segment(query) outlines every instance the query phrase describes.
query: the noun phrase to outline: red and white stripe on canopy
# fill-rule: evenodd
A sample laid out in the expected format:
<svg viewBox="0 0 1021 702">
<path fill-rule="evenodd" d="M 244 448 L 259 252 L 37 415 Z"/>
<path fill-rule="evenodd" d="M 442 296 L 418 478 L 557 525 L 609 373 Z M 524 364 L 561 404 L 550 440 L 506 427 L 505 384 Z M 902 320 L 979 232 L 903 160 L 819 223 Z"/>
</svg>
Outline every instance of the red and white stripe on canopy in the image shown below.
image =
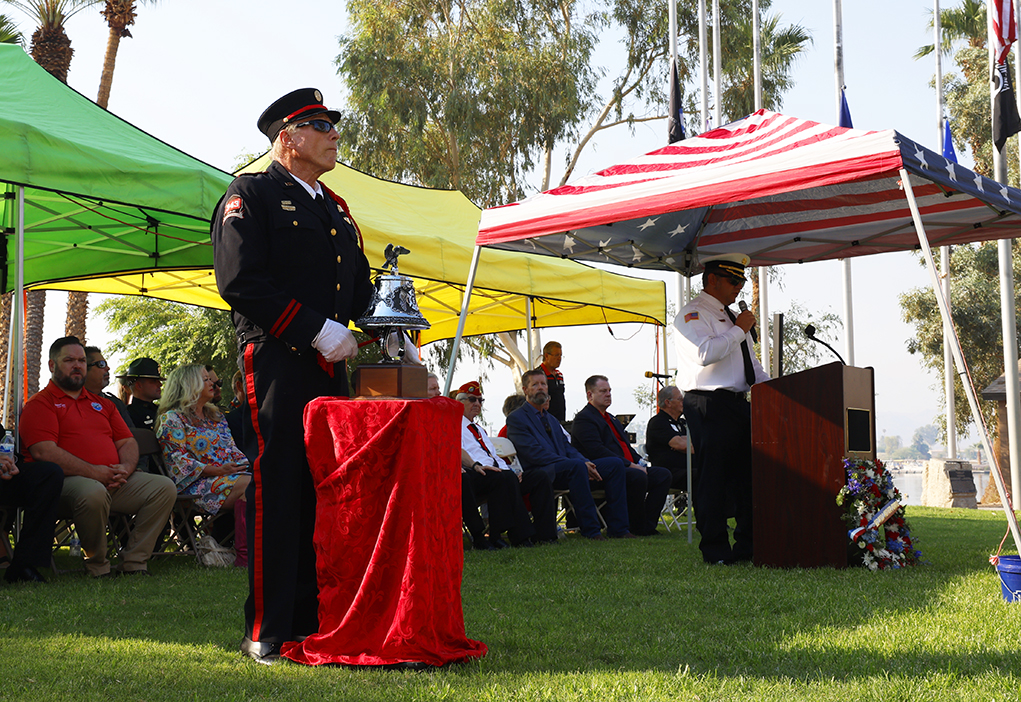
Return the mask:
<svg viewBox="0 0 1021 702">
<path fill-rule="evenodd" d="M 865 131 L 831 126 L 761 110 L 744 119 L 584 177 L 572 183 L 515 203 L 483 210 L 476 245 L 642 268 L 697 272 L 697 258 L 734 251 L 750 254 L 754 266 L 804 262 L 914 249 L 919 245 L 902 182 L 901 169 L 907 170 L 929 242 L 934 246 L 1015 237 L 1021 230 L 1021 191 L 1001 185 L 947 160 L 894 131 Z"/>
</svg>

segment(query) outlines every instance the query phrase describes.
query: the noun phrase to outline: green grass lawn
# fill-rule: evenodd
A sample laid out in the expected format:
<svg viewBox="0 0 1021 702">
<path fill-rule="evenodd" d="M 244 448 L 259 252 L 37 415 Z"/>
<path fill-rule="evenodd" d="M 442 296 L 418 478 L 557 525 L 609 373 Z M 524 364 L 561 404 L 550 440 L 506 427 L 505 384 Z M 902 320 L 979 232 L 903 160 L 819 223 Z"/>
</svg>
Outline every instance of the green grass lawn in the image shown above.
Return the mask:
<svg viewBox="0 0 1021 702">
<path fill-rule="evenodd" d="M 467 635 L 489 645 L 489 655 L 480 661 L 431 672 L 382 671 L 291 665 L 264 667 L 241 657 L 236 648 L 242 634 L 241 606 L 246 593 L 246 575 L 241 571 L 202 569 L 189 556 L 155 560 L 152 577 L 93 582 L 77 572 L 54 577 L 47 586 L 0 586 L 0 700 L 564 700 L 1021 700 L 1021 605 L 1002 601 L 997 575 L 986 559 L 1006 530 L 1003 513 L 911 507 L 907 516 L 928 566 L 889 572 L 759 569 L 747 564 L 727 568 L 703 566 L 697 547 L 678 534 L 625 542 L 592 543 L 574 536 L 557 547 L 466 554 L 462 593 Z"/>
</svg>

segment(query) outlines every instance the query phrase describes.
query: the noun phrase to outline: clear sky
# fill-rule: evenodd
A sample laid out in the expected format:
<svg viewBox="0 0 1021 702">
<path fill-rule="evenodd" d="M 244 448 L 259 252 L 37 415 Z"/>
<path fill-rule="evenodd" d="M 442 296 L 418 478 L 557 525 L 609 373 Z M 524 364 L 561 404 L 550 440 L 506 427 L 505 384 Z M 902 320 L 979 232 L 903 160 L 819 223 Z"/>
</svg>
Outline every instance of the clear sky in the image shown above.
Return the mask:
<svg viewBox="0 0 1021 702">
<path fill-rule="evenodd" d="M 343 87 L 333 64 L 346 20 L 343 3 L 299 0 L 282 3 L 263 0 L 174 0 L 140 7 L 132 38 L 122 40 L 109 109 L 147 132 L 215 166 L 230 170 L 240 154 L 264 150 L 268 144 L 255 127 L 256 116 L 273 100 L 295 87 L 314 86 L 323 90 L 328 105 L 343 105 Z M 933 62 L 911 59 L 918 47 L 931 41 L 926 27 L 933 2 L 918 0 L 857 0 L 843 3 L 845 82 L 855 128 L 895 129 L 931 148 L 938 148 Z M 911 329 L 901 321 L 897 295 L 910 288 L 929 285 L 927 275 L 909 255 L 891 254 L 853 260 L 856 365 L 876 367 L 877 430 L 909 440 L 915 428 L 930 422 L 938 411 L 939 381 L 904 350 Z M 603 327 L 543 333 L 543 339 L 556 338 L 564 342 L 569 414 L 584 404 L 582 382 L 590 373 L 608 374 L 615 391 L 614 411 L 636 412 L 632 392 L 654 366 L 655 349 L 649 331 L 620 326 L 613 329 L 617 342 Z M 795 87 L 784 100 L 783 111 L 797 117 L 832 123 L 836 122 L 832 4 L 823 0 L 774 0 L 771 12 L 809 28 L 815 43 L 794 69 Z M 795 298 L 813 310 L 842 312 L 839 263 L 825 262 L 782 269 L 784 290 L 770 289 L 770 311 L 781 311 Z M 98 8 L 85 10 L 70 20 L 68 30 L 75 53 L 68 82 L 93 99 L 97 92 L 107 31 Z M 665 123 L 639 125 L 633 137 L 623 129 L 596 141 L 576 175 L 655 149 L 665 143 Z M 512 387 L 510 376 L 500 368 L 490 373 L 488 423 L 502 425 L 499 406 Z M 47 339 L 61 334 L 64 314 L 62 295 L 50 302 Z M 456 372 L 455 385 L 470 379 L 477 371 L 465 367 Z M 10 8 L 5 8 L 30 36 L 34 27 Z M 677 285 L 671 280 L 667 288 L 672 299 Z M 842 351 L 842 337 L 829 340 Z"/>
</svg>

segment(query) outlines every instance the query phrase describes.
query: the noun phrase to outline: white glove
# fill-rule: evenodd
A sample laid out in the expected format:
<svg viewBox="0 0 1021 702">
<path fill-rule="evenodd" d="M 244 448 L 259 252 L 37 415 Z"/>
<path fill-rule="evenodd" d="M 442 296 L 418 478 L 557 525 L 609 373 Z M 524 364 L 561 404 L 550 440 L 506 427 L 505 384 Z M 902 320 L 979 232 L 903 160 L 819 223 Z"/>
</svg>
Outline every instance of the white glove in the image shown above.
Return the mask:
<svg viewBox="0 0 1021 702">
<path fill-rule="evenodd" d="M 358 352 L 358 346 L 353 334 L 348 328 L 332 320 L 327 319 L 319 333 L 312 342 L 313 347 L 319 351 L 327 362 L 334 363 L 350 358 L 354 358 Z"/>
<path fill-rule="evenodd" d="M 413 341 L 405 335 L 405 352 L 402 361 L 409 364 L 423 365 L 420 359 L 418 351 Z M 404 331 L 394 331 L 387 337 L 387 350 L 391 357 L 396 358 L 398 352 L 400 341 L 399 335 L 404 335 Z"/>
</svg>

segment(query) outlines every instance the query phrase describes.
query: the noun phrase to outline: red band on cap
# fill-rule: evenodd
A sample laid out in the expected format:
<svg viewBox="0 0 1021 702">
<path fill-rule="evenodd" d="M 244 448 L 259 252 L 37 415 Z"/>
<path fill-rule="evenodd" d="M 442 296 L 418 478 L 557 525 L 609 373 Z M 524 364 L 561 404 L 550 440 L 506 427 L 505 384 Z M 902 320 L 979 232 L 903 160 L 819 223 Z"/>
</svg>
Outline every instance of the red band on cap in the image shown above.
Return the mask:
<svg viewBox="0 0 1021 702">
<path fill-rule="evenodd" d="M 300 109 L 284 117 L 283 120 L 285 123 L 296 116 L 304 112 L 314 108 L 319 108 L 322 112 L 326 112 L 330 111 L 323 105 L 317 104 L 311 104 Z"/>
</svg>

